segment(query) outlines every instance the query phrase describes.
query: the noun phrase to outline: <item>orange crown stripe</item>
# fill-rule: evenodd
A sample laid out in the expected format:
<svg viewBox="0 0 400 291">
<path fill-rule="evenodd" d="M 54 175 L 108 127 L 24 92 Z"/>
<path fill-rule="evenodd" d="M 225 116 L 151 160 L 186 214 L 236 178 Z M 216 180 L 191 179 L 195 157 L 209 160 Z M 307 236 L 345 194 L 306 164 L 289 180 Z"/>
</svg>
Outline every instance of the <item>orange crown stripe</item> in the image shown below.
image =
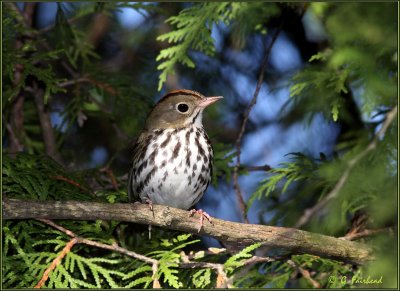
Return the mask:
<svg viewBox="0 0 400 291">
<path fill-rule="evenodd" d="M 205 97 L 201 94 L 198 92 L 191 90 L 182 89 L 178 90 L 174 90 L 169 92 L 161 98 L 158 102 L 160 102 L 164 100 L 168 97 L 174 96 L 177 95 L 193 95 L 199 97 L 200 99 L 204 99 Z"/>
</svg>

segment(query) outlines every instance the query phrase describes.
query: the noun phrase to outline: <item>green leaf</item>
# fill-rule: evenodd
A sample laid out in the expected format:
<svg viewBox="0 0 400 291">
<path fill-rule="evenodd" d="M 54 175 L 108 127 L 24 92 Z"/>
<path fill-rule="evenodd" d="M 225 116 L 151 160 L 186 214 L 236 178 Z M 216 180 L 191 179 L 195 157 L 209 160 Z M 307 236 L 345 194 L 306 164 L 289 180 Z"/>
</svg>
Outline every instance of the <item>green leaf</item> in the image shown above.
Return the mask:
<svg viewBox="0 0 400 291">
<path fill-rule="evenodd" d="M 201 269 L 194 273 L 192 277 L 192 281 L 195 287 L 198 288 L 204 288 L 208 287 L 211 283 L 211 269 Z"/>
<path fill-rule="evenodd" d="M 156 59 L 158 61 L 163 61 L 158 65 L 157 69 L 161 71 L 159 78 L 158 90 L 161 90 L 162 86 L 166 80 L 168 74 L 172 73 L 176 64 L 180 63 L 190 68 L 196 67 L 193 61 L 188 55 L 190 49 L 198 50 L 208 55 L 214 55 L 215 51 L 213 40 L 211 36 L 211 28 L 213 23 L 230 19 L 236 10 L 228 7 L 236 7 L 235 4 L 216 2 L 208 2 L 206 3 L 196 4 L 191 7 L 182 10 L 177 16 L 172 16 L 165 21 L 176 27 L 176 29 L 156 37 L 158 41 L 165 41 L 172 46 L 161 50 Z"/>
<path fill-rule="evenodd" d="M 263 244 L 259 243 L 256 243 L 254 244 L 249 246 L 243 249 L 243 250 L 232 256 L 225 262 L 224 267 L 226 271 L 231 273 L 232 272 L 236 269 L 242 266 L 246 260 L 247 259 L 252 257 L 251 252 L 258 248 Z"/>
</svg>

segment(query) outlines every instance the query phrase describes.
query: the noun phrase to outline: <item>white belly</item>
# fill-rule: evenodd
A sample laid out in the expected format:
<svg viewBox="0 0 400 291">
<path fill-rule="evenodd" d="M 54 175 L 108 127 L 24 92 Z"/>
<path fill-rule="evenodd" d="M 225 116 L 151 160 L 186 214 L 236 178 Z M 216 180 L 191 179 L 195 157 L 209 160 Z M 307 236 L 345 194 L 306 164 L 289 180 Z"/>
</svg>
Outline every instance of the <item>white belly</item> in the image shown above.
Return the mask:
<svg viewBox="0 0 400 291">
<path fill-rule="evenodd" d="M 191 132 L 190 129 L 182 129 L 177 131 L 169 138 L 168 143 L 162 144 L 166 139 L 167 134 L 171 133 L 174 129 L 166 129 L 160 138 L 151 142 L 146 150 L 147 165 L 143 170 L 140 175 L 135 174 L 133 188 L 141 183 L 142 187 L 138 194 L 142 201 L 149 199 L 155 204 L 167 205 L 173 207 L 184 209 L 188 209 L 198 202 L 203 195 L 211 179 L 211 166 L 212 150 L 203 134 L 203 129 L 194 128 Z M 198 130 L 201 134 L 196 134 Z M 207 153 L 211 150 L 210 154 Z"/>
</svg>

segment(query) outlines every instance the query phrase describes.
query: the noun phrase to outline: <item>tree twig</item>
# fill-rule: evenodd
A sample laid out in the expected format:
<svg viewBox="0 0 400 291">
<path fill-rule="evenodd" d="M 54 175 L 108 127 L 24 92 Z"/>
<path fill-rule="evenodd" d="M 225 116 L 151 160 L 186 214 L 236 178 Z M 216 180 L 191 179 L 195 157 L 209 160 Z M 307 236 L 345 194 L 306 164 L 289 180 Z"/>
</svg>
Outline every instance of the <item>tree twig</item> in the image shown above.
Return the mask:
<svg viewBox="0 0 400 291">
<path fill-rule="evenodd" d="M 232 288 L 233 286 L 224 269 L 224 265 L 219 263 L 201 262 L 196 262 L 190 261 L 188 256 L 182 251 L 181 253 L 182 263 L 179 264 L 179 267 L 182 268 L 194 269 L 195 268 L 209 268 L 215 270 L 217 273 L 217 277 L 216 288 Z"/>
<path fill-rule="evenodd" d="M 264 75 L 269 59 L 272 48 L 282 29 L 283 21 L 282 21 L 279 27 L 275 31 L 269 44 L 266 48 L 263 60 L 261 65 L 257 83 L 253 96 L 244 114 L 240 130 L 238 136 L 236 140 L 236 149 L 237 153 L 236 160 L 236 164 L 233 170 L 233 181 L 236 194 L 237 198 L 239 202 L 239 206 L 244 220 L 247 224 L 249 222 L 247 217 L 246 210 L 246 206 L 240 185 L 238 181 L 238 174 L 241 163 L 240 157 L 241 155 L 241 145 L 243 137 L 249 117 L 251 111 L 255 105 L 257 101 L 258 95 L 263 83 Z"/>
<path fill-rule="evenodd" d="M 64 258 L 66 254 L 70 252 L 71 248 L 78 242 L 77 239 L 78 238 L 72 238 L 66 245 L 61 252 L 53 261 L 49 267 L 47 268 L 42 277 L 35 287 L 34 288 L 38 289 L 42 287 L 49 277 L 50 273 L 60 264 L 62 259 Z"/>
<path fill-rule="evenodd" d="M 6 128 L 8 132 L 10 140 L 10 146 L 11 150 L 10 151 L 12 155 L 15 153 L 23 150 L 23 147 L 19 140 L 16 136 L 14 132 L 14 131 L 9 123 L 6 123 Z"/>
<path fill-rule="evenodd" d="M 190 233 L 213 237 L 223 242 L 240 247 L 247 246 L 259 242 L 272 251 L 277 250 L 293 254 L 306 253 L 356 264 L 360 264 L 373 259 L 373 252 L 371 248 L 364 244 L 354 242 L 291 228 L 276 227 L 229 222 L 214 218 L 212 224 L 205 223 L 198 234 L 198 217 L 189 217 L 189 212 L 171 207 L 159 205 L 153 205 L 153 211 L 146 205 L 138 203 L 133 204 L 119 203 L 114 204 L 77 201 L 65 201 L 61 202 L 55 201 L 31 201 L 15 199 L 7 199 L 3 194 L 3 219 L 63 219 L 86 220 L 111 220 L 149 224 L 169 229 L 179 230 Z"/>
<path fill-rule="evenodd" d="M 253 172 L 259 171 L 263 172 L 267 172 L 271 170 L 272 169 L 269 165 L 257 166 L 245 166 L 241 165 L 240 168 L 241 169 L 248 170 L 246 171 Z"/>
<path fill-rule="evenodd" d="M 156 276 L 158 269 L 158 261 L 154 259 L 144 256 L 132 251 L 130 251 L 117 245 L 110 245 L 94 241 L 80 237 L 71 231 L 59 225 L 48 219 L 37 219 L 37 220 L 54 228 L 64 233 L 73 238 L 67 245 L 59 256 L 55 259 L 50 267 L 46 271 L 41 280 L 37 285 L 38 286 L 41 281 L 40 287 L 35 287 L 36 288 L 40 288 L 47 279 L 49 272 L 53 270 L 59 263 L 61 259 L 65 256 L 67 252 L 64 253 L 64 251 L 73 240 L 73 242 L 68 249 L 68 252 L 75 243 L 84 244 L 95 247 L 117 252 L 152 265 L 153 277 L 153 287 L 156 287 L 160 285 Z"/>
<path fill-rule="evenodd" d="M 297 265 L 294 261 L 290 260 L 287 260 L 287 263 L 301 274 L 305 279 L 311 283 L 314 288 L 321 288 L 321 284 L 312 278 L 308 270 L 305 269 Z"/>
<path fill-rule="evenodd" d="M 60 181 L 63 181 L 72 185 L 84 191 L 84 192 L 88 192 L 90 195 L 95 196 L 95 193 L 91 190 L 86 188 L 80 184 L 68 178 L 61 175 L 57 175 L 50 177 Z"/>
<path fill-rule="evenodd" d="M 357 240 L 359 239 L 368 237 L 384 233 L 389 233 L 393 234 L 394 232 L 394 228 L 390 227 L 386 228 L 378 229 L 366 229 L 360 232 L 347 234 L 345 236 L 338 238 L 340 239 L 354 241 L 352 240 Z"/>
<path fill-rule="evenodd" d="M 43 90 L 36 85 L 33 89 L 33 93 L 36 106 L 41 127 L 42 135 L 46 154 L 48 155 L 58 162 L 58 163 L 63 164 L 63 160 L 57 148 L 55 135 L 53 129 L 51 125 L 50 117 L 50 113 L 46 107 L 44 103 L 44 94 Z"/>
<path fill-rule="evenodd" d="M 61 87 L 65 87 L 73 85 L 79 83 L 90 83 L 97 87 L 106 91 L 112 95 L 117 97 L 118 93 L 117 90 L 114 88 L 109 84 L 98 81 L 88 76 L 83 76 L 78 78 L 77 78 L 59 83 L 58 86 Z"/>
<path fill-rule="evenodd" d="M 119 188 L 118 183 L 112 170 L 107 166 L 102 168 L 98 171 L 106 173 L 110 179 L 111 183 L 113 187 L 116 191 L 119 191 Z"/>
<path fill-rule="evenodd" d="M 11 110 L 10 119 L 10 125 L 12 129 L 13 133 L 10 139 L 10 152 L 13 154 L 17 152 L 22 151 L 24 147 L 21 138 L 24 131 L 23 125 L 24 117 L 24 103 L 25 97 L 22 91 L 23 90 L 19 90 L 16 97 L 13 101 L 13 106 Z M 29 3 L 25 3 L 23 11 L 19 10 L 15 3 L 6 3 L 9 8 L 17 13 L 17 21 L 23 25 L 24 27 L 29 28 L 32 26 L 33 18 L 34 10 L 35 12 L 36 3 L 33 2 Z M 16 64 L 15 66 L 13 78 L 12 82 L 14 87 L 19 86 L 22 81 L 24 68 L 23 64 Z M 24 44 L 23 36 L 18 36 L 15 43 L 15 48 L 18 50 L 22 48 Z"/>
<path fill-rule="evenodd" d="M 23 16 L 27 27 L 31 27 L 33 22 L 33 16 L 35 11 L 36 5 L 38 3 L 32 2 L 28 2 L 24 4 Z"/>
<path fill-rule="evenodd" d="M 299 228 L 306 224 L 313 216 L 327 205 L 329 201 L 333 199 L 338 195 L 342 188 L 345 184 L 349 176 L 351 171 L 357 163 L 365 157 L 368 153 L 376 148 L 380 139 L 382 138 L 392 122 L 393 122 L 397 114 L 398 109 L 397 104 L 389 111 L 383 124 L 381 128 L 375 135 L 373 139 L 364 150 L 351 159 L 347 162 L 347 166 L 340 178 L 333 188 L 325 197 L 312 207 L 305 210 L 303 214 L 295 225 L 294 228 Z"/>
</svg>

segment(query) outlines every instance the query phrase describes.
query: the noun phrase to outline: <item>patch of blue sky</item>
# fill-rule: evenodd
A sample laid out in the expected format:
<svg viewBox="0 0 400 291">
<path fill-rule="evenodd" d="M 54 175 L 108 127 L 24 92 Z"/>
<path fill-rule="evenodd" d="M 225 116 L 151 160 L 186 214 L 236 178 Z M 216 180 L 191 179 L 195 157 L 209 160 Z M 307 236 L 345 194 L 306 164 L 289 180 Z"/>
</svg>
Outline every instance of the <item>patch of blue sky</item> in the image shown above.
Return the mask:
<svg viewBox="0 0 400 291">
<path fill-rule="evenodd" d="M 91 154 L 91 158 L 89 166 L 91 167 L 95 167 L 103 165 L 106 161 L 109 155 L 106 149 L 102 146 L 99 146 L 94 148 Z"/>
<path fill-rule="evenodd" d="M 281 73 L 285 73 L 290 72 L 296 70 L 300 68 L 302 64 L 302 60 L 299 51 L 295 46 L 292 41 L 290 41 L 286 34 L 282 32 L 277 39 L 274 44 L 271 50 L 270 62 L 274 69 Z"/>
<path fill-rule="evenodd" d="M 141 10 L 141 12 L 139 12 L 135 9 L 130 7 L 121 7 L 116 13 L 117 18 L 122 27 L 129 30 L 137 27 L 143 23 L 145 21 L 147 13 L 145 10 Z M 135 4 L 137 2 L 128 2 L 131 4 Z"/>
<path fill-rule="evenodd" d="M 305 35 L 308 41 L 313 42 L 321 42 L 327 39 L 327 34 L 321 21 L 313 12 L 312 9 L 307 9 L 302 19 L 302 23 L 305 30 Z"/>
<path fill-rule="evenodd" d="M 56 128 L 63 133 L 65 133 L 67 129 L 67 122 L 65 122 L 64 121 L 64 117 L 65 118 L 61 113 L 57 111 L 53 111 L 50 115 L 50 121 L 53 128 Z M 65 123 L 63 125 L 63 121 Z"/>
</svg>

